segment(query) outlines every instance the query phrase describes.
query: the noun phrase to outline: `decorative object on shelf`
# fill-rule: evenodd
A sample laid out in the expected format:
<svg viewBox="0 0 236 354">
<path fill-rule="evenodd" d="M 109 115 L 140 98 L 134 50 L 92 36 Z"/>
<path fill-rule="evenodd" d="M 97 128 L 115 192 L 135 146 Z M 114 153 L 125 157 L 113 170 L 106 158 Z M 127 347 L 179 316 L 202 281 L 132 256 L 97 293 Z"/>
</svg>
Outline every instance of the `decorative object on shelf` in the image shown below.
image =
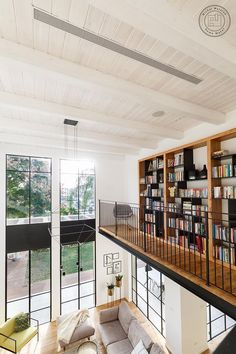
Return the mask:
<svg viewBox="0 0 236 354">
<path fill-rule="evenodd" d="M 122 263 L 121 261 L 117 261 L 113 263 L 113 273 L 116 274 L 120 273 L 122 270 Z"/>
<path fill-rule="evenodd" d="M 111 266 L 112 266 L 112 258 L 113 260 L 112 256 L 113 257 L 112 253 L 108 253 L 110 254 L 104 254 L 103 257 L 103 263 L 104 267 Z"/>
<path fill-rule="evenodd" d="M 207 179 L 207 168 L 205 164 L 204 163 L 203 168 L 199 173 L 199 178 L 202 179 Z"/>
<path fill-rule="evenodd" d="M 112 283 L 107 283 L 107 292 L 108 296 L 113 296 L 114 294 L 114 289 L 115 285 Z"/>
<path fill-rule="evenodd" d="M 227 155 L 229 153 L 228 150 L 218 150 L 220 151 L 216 151 L 212 153 L 212 158 L 217 158 Z"/>
<path fill-rule="evenodd" d="M 191 180 L 196 180 L 198 173 L 198 172 L 195 167 L 195 164 L 193 164 L 192 167 L 188 172 L 188 179 Z"/>
<path fill-rule="evenodd" d="M 113 267 L 107 267 L 107 275 L 112 275 L 113 273 Z"/>
<path fill-rule="evenodd" d="M 170 193 L 170 197 L 175 197 L 176 187 L 177 186 L 173 186 L 168 188 Z"/>
<path fill-rule="evenodd" d="M 119 274 L 115 276 L 116 282 L 115 286 L 116 284 L 116 287 L 120 288 L 122 286 L 122 282 L 123 276 L 122 274 Z"/>
</svg>

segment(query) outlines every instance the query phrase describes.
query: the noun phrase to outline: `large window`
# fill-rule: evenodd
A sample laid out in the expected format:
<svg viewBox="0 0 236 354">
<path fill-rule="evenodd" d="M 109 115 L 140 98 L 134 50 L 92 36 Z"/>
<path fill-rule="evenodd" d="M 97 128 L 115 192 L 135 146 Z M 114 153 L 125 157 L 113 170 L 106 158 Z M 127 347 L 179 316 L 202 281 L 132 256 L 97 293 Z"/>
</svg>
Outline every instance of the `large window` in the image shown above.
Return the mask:
<svg viewBox="0 0 236 354">
<path fill-rule="evenodd" d="M 61 220 L 64 221 L 70 220 L 93 219 L 95 218 L 95 172 L 94 163 L 90 161 L 84 160 L 77 161 L 73 160 L 61 160 Z"/>
<path fill-rule="evenodd" d="M 95 241 L 89 241 L 81 244 L 77 243 L 67 244 L 61 246 L 61 296 L 61 313 L 64 314 L 82 308 L 91 308 L 95 306 Z"/>
<path fill-rule="evenodd" d="M 225 331 L 235 325 L 235 321 L 211 305 L 207 304 L 207 322 L 208 336 L 208 340 L 211 340 Z"/>
<path fill-rule="evenodd" d="M 6 280 L 7 284 L 6 293 L 6 317 L 11 317 L 19 312 L 28 312 L 41 323 L 49 322 L 51 318 L 51 240 L 48 230 L 48 224 L 51 218 L 51 159 L 47 158 L 11 155 L 7 155 L 6 176 L 6 191 L 7 195 L 6 210 L 7 219 L 6 224 Z"/>
<path fill-rule="evenodd" d="M 7 158 L 7 225 L 27 224 L 48 222 L 50 220 L 51 210 L 51 159 L 47 158 L 43 158 L 22 156 L 8 155 Z"/>
<path fill-rule="evenodd" d="M 148 319 L 165 338 L 165 305 L 164 300 L 165 296 L 164 277 L 161 273 L 151 267 L 136 257 L 132 256 L 132 300 Z"/>
</svg>

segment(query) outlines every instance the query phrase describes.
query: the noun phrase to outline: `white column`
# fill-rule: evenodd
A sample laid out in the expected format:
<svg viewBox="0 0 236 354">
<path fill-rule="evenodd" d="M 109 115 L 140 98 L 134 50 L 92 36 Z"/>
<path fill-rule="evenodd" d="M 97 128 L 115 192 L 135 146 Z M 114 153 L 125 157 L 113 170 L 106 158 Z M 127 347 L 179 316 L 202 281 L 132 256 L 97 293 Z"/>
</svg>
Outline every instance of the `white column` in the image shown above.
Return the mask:
<svg viewBox="0 0 236 354">
<path fill-rule="evenodd" d="M 6 235 L 5 214 L 5 207 L 6 203 L 5 201 L 6 189 L 5 180 L 6 182 L 6 177 L 5 173 L 6 169 L 6 160 L 5 154 L 1 153 L 0 156 L 0 172 L 1 170 L 0 179 L 0 201 L 1 199 L 0 208 L 0 221 L 1 219 L 0 226 L 0 323 L 4 322 L 5 320 L 5 260 L 6 255 L 5 251 L 6 247 L 5 242 Z"/>
<path fill-rule="evenodd" d="M 172 354 L 199 354 L 203 352 L 208 348 L 207 341 L 207 319 L 206 302 L 205 302 L 168 278 L 165 278 L 165 305 L 166 327 L 166 345 Z"/>
<path fill-rule="evenodd" d="M 52 161 L 52 241 L 51 246 L 52 254 L 52 258 L 51 262 L 52 266 L 51 272 L 52 276 L 52 290 L 51 288 L 52 296 L 52 320 L 56 320 L 56 319 L 60 314 L 60 189 L 59 185 L 60 179 L 60 162 L 59 158 L 53 158 Z"/>
</svg>

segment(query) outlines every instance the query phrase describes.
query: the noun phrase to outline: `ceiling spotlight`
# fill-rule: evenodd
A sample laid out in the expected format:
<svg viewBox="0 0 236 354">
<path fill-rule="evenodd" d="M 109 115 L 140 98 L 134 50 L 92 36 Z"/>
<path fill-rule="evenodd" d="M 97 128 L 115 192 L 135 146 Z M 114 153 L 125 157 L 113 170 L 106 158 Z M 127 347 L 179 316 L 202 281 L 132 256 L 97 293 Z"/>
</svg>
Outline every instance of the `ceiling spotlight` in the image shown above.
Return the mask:
<svg viewBox="0 0 236 354">
<path fill-rule="evenodd" d="M 160 110 L 155 112 L 151 115 L 154 117 L 160 117 L 164 115 L 165 113 L 166 112 Z"/>
</svg>

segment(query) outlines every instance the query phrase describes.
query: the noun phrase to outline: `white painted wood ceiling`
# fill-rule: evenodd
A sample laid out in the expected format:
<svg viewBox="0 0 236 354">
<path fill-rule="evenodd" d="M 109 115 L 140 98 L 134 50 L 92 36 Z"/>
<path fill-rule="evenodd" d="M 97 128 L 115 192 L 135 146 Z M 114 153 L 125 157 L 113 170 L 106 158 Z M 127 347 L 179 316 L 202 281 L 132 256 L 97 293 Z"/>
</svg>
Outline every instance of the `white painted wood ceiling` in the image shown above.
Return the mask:
<svg viewBox="0 0 236 354">
<path fill-rule="evenodd" d="M 236 108 L 236 79 L 213 67 L 169 45 L 162 39 L 153 36 L 135 27 L 132 22 L 123 21 L 98 8 L 99 1 L 84 0 L 3 0 L 0 3 L 0 32 L 1 38 L 64 60 L 69 63 L 73 62 L 81 66 L 95 70 L 157 92 L 195 104 L 204 108 L 223 113 L 228 113 Z M 140 148 L 144 147 L 144 141 L 149 140 L 155 147 L 164 136 L 158 136 L 155 131 L 152 135 L 141 129 L 135 128 L 135 122 L 141 122 L 149 124 L 156 128 L 161 127 L 182 132 L 199 125 L 201 121 L 197 119 L 194 111 L 188 114 L 184 111 L 165 108 L 165 115 L 158 118 L 153 118 L 152 113 L 164 108 L 159 104 L 135 97 L 128 96 L 123 92 L 116 93 L 90 86 L 79 85 L 51 77 L 46 72 L 42 76 L 25 65 L 11 65 L 6 61 L 0 61 L 0 91 L 48 102 L 57 103 L 64 106 L 74 107 L 103 114 L 117 119 L 121 118 L 134 123 L 134 127 L 112 126 L 103 122 L 81 122 L 79 126 L 81 130 L 97 133 L 107 134 L 110 140 L 121 137 L 124 146 L 124 138 L 140 139 Z M 81 27 L 155 59 L 203 79 L 200 84 L 195 85 L 81 39 L 33 19 L 33 5 L 73 24 Z M 34 112 L 9 105 L 3 105 L 0 98 L 0 119 L 9 119 L 13 122 L 19 120 L 24 123 L 45 124 L 63 128 L 63 118 L 51 113 L 47 115 L 39 111 Z M 155 0 L 157 4 L 171 7 L 178 17 L 189 18 L 192 25 L 196 24 L 200 11 L 212 1 L 203 0 Z M 224 44 L 236 50 L 236 4 L 235 0 L 213 2 L 225 6 L 231 15 L 232 23 L 229 31 L 219 40 Z M 122 3 L 127 3 L 131 6 L 139 6 L 143 2 L 138 0 L 120 0 L 119 5 L 122 11 Z M 149 16 L 146 6 L 142 13 Z M 164 22 L 168 17 L 168 13 L 163 13 Z M 199 37 L 204 36 L 199 29 Z M 212 43 L 218 40 L 212 37 Z M 95 139 L 98 146 L 101 142 Z M 4 129 L 3 123 L 0 130 Z M 135 145 L 135 151 L 139 148 Z"/>
</svg>

